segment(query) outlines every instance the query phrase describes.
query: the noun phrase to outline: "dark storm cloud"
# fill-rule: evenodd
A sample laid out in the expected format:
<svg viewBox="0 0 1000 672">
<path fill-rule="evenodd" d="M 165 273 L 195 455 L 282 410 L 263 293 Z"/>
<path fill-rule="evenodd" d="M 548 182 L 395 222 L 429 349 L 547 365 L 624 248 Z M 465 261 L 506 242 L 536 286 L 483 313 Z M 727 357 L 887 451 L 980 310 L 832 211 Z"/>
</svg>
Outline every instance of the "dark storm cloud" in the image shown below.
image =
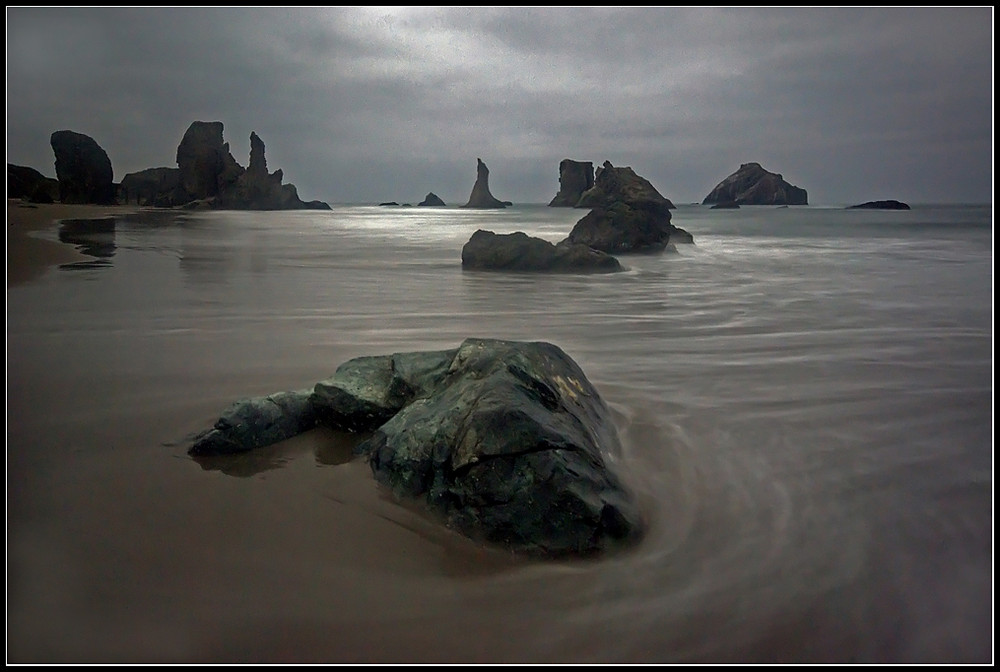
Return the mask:
<svg viewBox="0 0 1000 672">
<path fill-rule="evenodd" d="M 118 179 L 128 172 L 174 163 L 177 144 L 192 120 L 220 120 L 236 160 L 247 165 L 251 130 L 265 140 L 269 169 L 281 168 L 303 198 L 343 202 L 420 199 L 432 190 L 450 203 L 465 202 L 471 190 L 477 156 L 488 162 L 494 195 L 514 201 L 547 202 L 558 188 L 558 163 L 563 157 L 632 166 L 675 202 L 696 202 L 742 163 L 756 161 L 808 191 L 814 204 L 897 198 L 911 202 L 992 200 L 992 8 L 355 8 L 7 8 L 7 160 L 54 174 L 48 137 L 63 127 L 90 135 L 109 152 Z"/>
</svg>

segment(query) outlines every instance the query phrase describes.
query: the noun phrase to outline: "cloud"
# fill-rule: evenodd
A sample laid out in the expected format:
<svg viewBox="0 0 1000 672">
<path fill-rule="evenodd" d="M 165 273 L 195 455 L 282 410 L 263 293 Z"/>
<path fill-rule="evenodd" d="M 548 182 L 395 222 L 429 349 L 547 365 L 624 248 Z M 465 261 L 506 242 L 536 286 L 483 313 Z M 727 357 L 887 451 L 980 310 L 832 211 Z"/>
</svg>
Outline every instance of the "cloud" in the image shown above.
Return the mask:
<svg viewBox="0 0 1000 672">
<path fill-rule="evenodd" d="M 558 189 L 558 163 L 563 157 L 632 166 L 673 201 L 698 201 L 743 162 L 756 161 L 809 191 L 813 203 L 857 202 L 875 196 L 914 201 L 992 201 L 992 8 L 552 8 L 304 7 L 290 8 L 20 8 L 7 8 L 7 161 L 53 173 L 49 135 L 65 128 L 88 134 L 110 153 L 116 177 L 149 167 L 174 164 L 177 145 L 191 121 L 222 121 L 235 158 L 246 166 L 251 130 L 264 139 L 270 169 L 280 168 L 303 198 L 343 202 L 419 199 L 432 190 L 450 202 L 465 201 L 474 181 L 477 156 L 490 165 L 494 194 L 517 202 L 547 202 Z"/>
</svg>

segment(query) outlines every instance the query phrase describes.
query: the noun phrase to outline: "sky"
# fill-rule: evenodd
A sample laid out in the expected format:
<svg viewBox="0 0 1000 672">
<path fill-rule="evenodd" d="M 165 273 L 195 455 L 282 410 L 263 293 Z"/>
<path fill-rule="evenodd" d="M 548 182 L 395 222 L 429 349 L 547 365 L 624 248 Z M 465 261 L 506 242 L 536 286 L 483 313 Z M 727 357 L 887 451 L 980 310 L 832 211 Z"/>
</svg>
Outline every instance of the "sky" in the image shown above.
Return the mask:
<svg viewBox="0 0 1000 672">
<path fill-rule="evenodd" d="M 993 7 L 812 8 L 654 7 L 363 7 L 6 7 L 7 161 L 56 177 L 50 135 L 66 129 L 92 137 L 109 155 L 116 183 L 129 173 L 160 166 L 176 167 L 176 148 L 193 121 L 220 121 L 236 162 L 248 166 L 251 131 L 264 141 L 269 171 L 280 169 L 302 199 L 338 203 L 419 202 L 431 191 L 452 206 L 469 201 L 479 157 L 490 168 L 489 189 L 496 198 L 517 203 L 548 203 L 558 191 L 561 159 L 629 166 L 675 204 L 697 203 L 744 163 L 756 162 L 808 193 L 809 205 L 850 205 L 883 198 L 918 203 L 993 203 Z"/>
</svg>

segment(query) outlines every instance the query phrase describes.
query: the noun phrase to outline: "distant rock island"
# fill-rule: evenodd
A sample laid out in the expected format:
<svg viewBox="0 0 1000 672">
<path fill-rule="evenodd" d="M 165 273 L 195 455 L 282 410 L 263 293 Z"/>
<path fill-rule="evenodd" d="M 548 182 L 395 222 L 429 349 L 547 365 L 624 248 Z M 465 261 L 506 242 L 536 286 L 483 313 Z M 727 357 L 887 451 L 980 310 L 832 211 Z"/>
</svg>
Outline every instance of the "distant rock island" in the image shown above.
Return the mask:
<svg viewBox="0 0 1000 672">
<path fill-rule="evenodd" d="M 490 193 L 489 186 L 489 171 L 485 163 L 479 158 L 477 158 L 477 178 L 474 185 L 468 202 L 464 205 L 459 207 L 468 208 L 504 208 L 513 204 L 509 201 L 501 201 L 497 199 Z"/>
<path fill-rule="evenodd" d="M 895 200 L 879 200 L 877 201 L 871 201 L 856 205 L 848 206 L 848 209 L 878 209 L 901 210 L 908 210 L 911 208 L 908 204 Z"/>
<path fill-rule="evenodd" d="M 419 203 L 418 202 L 418 206 L 436 206 L 441 207 L 447 205 L 444 201 L 432 192 L 427 194 L 424 200 Z"/>
<path fill-rule="evenodd" d="M 738 205 L 807 205 L 807 191 L 786 182 L 781 175 L 767 171 L 758 163 L 744 163 L 739 169 L 717 185 L 703 200 L 703 204 L 734 203 Z"/>
</svg>

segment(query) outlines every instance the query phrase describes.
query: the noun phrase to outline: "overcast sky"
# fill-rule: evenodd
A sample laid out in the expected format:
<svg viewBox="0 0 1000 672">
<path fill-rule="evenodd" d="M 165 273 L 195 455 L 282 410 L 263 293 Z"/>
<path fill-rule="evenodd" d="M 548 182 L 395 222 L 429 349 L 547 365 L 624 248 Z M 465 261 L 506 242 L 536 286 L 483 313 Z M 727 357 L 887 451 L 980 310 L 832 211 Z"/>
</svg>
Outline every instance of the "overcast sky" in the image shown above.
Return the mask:
<svg viewBox="0 0 1000 672">
<path fill-rule="evenodd" d="M 698 202 L 743 163 L 755 162 L 807 191 L 810 205 L 853 204 L 880 198 L 911 202 L 993 202 L 993 6 L 957 8 L 423 8 L 123 8 L 7 7 L 7 161 L 55 177 L 51 132 L 66 129 L 89 135 L 110 155 L 115 179 L 149 167 L 176 166 L 176 148 L 192 121 L 221 121 L 234 159 L 248 166 L 251 130 L 264 140 L 269 171 L 280 169 L 302 199 L 333 203 L 418 202 L 431 191 L 453 206 L 469 200 L 479 157 L 489 166 L 492 195 L 519 203 L 546 203 L 558 192 L 558 165 L 565 158 L 631 167 L 676 204 Z"/>
</svg>

